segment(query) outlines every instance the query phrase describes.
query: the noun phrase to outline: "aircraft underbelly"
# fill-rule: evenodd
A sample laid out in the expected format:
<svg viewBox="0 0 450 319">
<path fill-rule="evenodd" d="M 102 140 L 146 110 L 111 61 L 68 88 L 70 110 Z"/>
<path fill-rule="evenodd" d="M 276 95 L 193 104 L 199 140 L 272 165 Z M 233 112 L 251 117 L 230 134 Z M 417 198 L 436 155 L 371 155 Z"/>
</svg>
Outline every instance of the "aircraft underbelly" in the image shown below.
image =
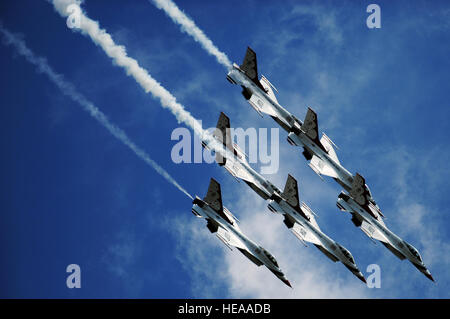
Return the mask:
<svg viewBox="0 0 450 319">
<path fill-rule="evenodd" d="M 300 240 L 313 243 L 313 244 L 322 246 L 322 245 L 321 241 L 317 237 L 311 229 L 302 223 L 299 223 L 298 220 L 297 220 L 291 229 L 295 236 L 299 238 Z"/>
<path fill-rule="evenodd" d="M 252 95 L 248 101 L 253 107 L 257 109 L 261 112 L 269 115 L 278 117 L 278 116 L 270 102 L 266 99 L 261 97 L 256 94 L 252 94 Z"/>
<path fill-rule="evenodd" d="M 363 232 L 368 236 L 379 241 L 387 243 L 390 243 L 390 241 L 384 233 L 382 232 L 375 226 L 370 223 L 366 222 L 368 221 L 363 220 L 361 225 L 360 227 Z"/>
</svg>

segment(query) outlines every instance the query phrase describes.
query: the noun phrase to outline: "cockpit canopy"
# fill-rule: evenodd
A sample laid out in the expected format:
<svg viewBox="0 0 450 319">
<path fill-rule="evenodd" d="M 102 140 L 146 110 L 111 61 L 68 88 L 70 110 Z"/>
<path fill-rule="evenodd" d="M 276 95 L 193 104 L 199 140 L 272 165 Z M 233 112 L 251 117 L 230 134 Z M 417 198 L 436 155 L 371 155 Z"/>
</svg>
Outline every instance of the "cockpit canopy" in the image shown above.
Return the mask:
<svg viewBox="0 0 450 319">
<path fill-rule="evenodd" d="M 353 264 L 355 264 L 354 258 L 353 257 L 349 251 L 345 248 L 339 245 L 339 247 L 341 251 L 348 260 Z"/>
<path fill-rule="evenodd" d="M 263 248 L 260 249 L 263 251 L 263 252 L 274 265 L 278 268 L 279 268 L 278 264 L 276 260 L 268 251 Z"/>
<path fill-rule="evenodd" d="M 406 242 L 404 242 L 409 251 L 421 262 L 422 262 L 422 259 L 417 249 L 408 243 Z"/>
</svg>

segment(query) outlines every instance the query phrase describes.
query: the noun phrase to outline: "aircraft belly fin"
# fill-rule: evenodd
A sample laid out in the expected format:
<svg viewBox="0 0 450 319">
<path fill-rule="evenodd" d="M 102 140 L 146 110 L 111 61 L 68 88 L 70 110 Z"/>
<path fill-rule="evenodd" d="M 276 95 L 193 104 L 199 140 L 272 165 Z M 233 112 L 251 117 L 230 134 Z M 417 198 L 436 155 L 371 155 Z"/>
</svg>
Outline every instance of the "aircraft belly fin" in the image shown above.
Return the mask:
<svg viewBox="0 0 450 319">
<path fill-rule="evenodd" d="M 313 155 L 310 162 L 310 165 L 313 170 L 319 173 L 319 174 L 329 176 L 335 178 L 339 178 L 338 174 L 335 171 L 331 166 L 317 156 Z"/>
</svg>

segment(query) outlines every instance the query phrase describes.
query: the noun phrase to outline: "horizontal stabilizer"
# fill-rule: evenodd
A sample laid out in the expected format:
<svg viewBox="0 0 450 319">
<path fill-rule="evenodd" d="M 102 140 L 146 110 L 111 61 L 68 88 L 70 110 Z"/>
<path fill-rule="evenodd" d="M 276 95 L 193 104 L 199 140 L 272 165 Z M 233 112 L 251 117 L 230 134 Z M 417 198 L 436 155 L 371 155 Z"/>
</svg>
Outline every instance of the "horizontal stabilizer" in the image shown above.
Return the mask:
<svg viewBox="0 0 450 319">
<path fill-rule="evenodd" d="M 268 81 L 266 77 L 262 76 L 260 82 L 266 91 L 268 96 L 274 101 L 278 103 L 278 102 L 273 90 L 277 91 L 278 92 L 276 88 Z"/>
<path fill-rule="evenodd" d="M 223 209 L 223 211 L 233 223 L 234 226 L 237 227 L 236 222 L 240 222 L 238 218 L 233 214 L 224 206 Z"/>
<path fill-rule="evenodd" d="M 316 229 L 320 230 L 320 228 L 316 221 L 315 217 L 313 216 L 317 216 L 303 201 L 301 204 L 301 209 L 304 214 L 308 217 L 310 222 Z"/>
<path fill-rule="evenodd" d="M 247 161 L 248 157 L 248 155 L 243 151 L 242 150 L 236 143 L 233 143 L 233 147 L 235 151 L 235 153 L 241 160 L 246 161 Z"/>
<path fill-rule="evenodd" d="M 336 153 L 333 147 L 333 146 L 337 147 L 331 139 L 330 139 L 324 132 L 320 141 L 324 147 L 328 154 L 335 162 L 340 163 Z"/>
</svg>

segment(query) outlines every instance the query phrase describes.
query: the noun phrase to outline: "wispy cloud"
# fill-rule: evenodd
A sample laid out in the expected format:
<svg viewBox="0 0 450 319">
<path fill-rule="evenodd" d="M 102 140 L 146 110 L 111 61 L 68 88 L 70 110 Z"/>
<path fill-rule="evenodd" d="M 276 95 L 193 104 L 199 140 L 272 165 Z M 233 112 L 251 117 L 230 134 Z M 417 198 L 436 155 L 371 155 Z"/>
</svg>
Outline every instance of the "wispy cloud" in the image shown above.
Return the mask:
<svg viewBox="0 0 450 319">
<path fill-rule="evenodd" d="M 73 84 L 67 81 L 62 75 L 55 72 L 44 58 L 36 56 L 26 45 L 24 41 L 18 36 L 5 29 L 0 22 L 0 32 L 3 36 L 5 44 L 13 46 L 19 55 L 23 56 L 26 60 L 37 68 L 38 72 L 45 74 L 51 82 L 57 86 L 63 94 L 67 96 L 77 103 L 94 118 L 115 137 L 130 149 L 142 160 L 155 170 L 160 175 L 186 195 L 192 199 L 192 196 L 165 170 L 158 164 L 142 149 L 131 140 L 124 131 L 111 122 L 104 113 L 99 110 L 93 103 L 88 100 L 80 93 L 76 89 Z"/>
</svg>

